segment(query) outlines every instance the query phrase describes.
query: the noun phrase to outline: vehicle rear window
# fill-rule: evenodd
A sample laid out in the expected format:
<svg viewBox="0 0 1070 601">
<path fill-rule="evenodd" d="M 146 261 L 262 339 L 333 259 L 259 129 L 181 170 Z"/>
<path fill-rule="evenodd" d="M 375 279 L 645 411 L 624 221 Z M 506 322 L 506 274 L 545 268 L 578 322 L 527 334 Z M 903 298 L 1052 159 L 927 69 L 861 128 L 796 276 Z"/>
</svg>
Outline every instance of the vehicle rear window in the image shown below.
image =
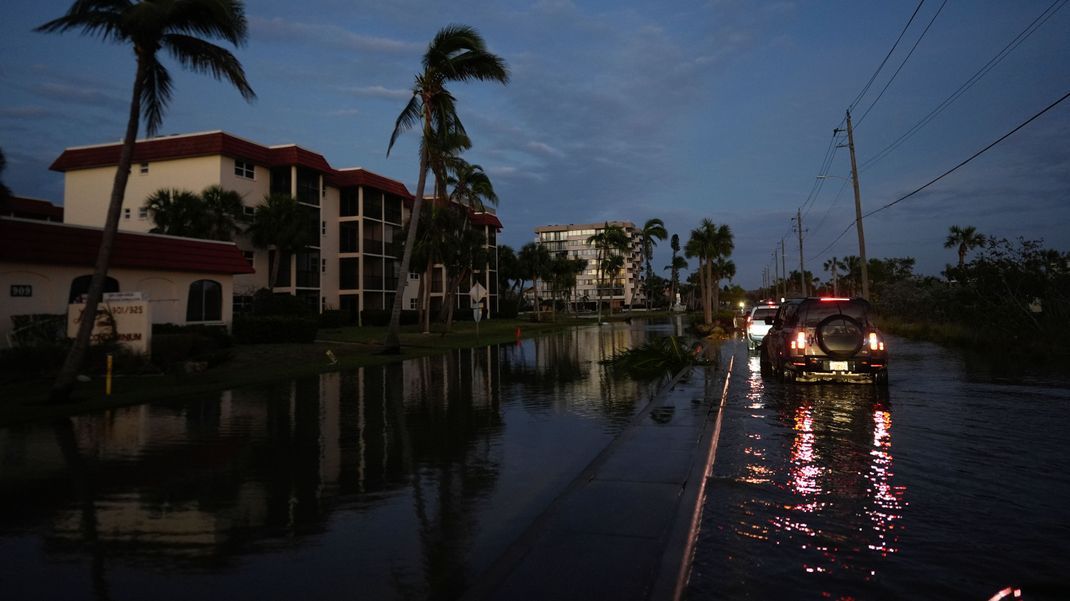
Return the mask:
<svg viewBox="0 0 1070 601">
<path fill-rule="evenodd" d="M 778 307 L 762 307 L 755 309 L 752 316 L 755 321 L 763 320 L 767 318 L 771 318 L 775 316 Z"/>
<path fill-rule="evenodd" d="M 856 302 L 815 302 L 808 305 L 805 312 L 805 320 L 804 325 L 808 327 L 814 327 L 829 315 L 844 314 L 863 322 L 867 320 L 867 312 L 865 304 Z"/>
</svg>

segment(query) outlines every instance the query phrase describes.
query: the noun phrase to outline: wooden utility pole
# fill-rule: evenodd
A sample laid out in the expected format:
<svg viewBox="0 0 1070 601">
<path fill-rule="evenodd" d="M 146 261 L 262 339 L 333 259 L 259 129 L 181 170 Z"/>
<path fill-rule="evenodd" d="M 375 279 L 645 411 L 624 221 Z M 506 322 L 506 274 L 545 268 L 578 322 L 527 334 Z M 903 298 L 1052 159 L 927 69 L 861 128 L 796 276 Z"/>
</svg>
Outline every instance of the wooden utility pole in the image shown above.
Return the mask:
<svg viewBox="0 0 1070 601">
<path fill-rule="evenodd" d="M 781 242 L 781 270 L 784 275 L 784 297 L 788 297 L 788 281 L 786 267 L 786 258 L 785 241 L 783 237 L 780 242 Z"/>
<path fill-rule="evenodd" d="M 773 260 L 775 276 L 774 281 L 774 294 L 778 300 L 781 296 L 780 291 L 780 283 L 779 264 L 777 256 L 777 250 L 775 247 L 773 255 Z"/>
<path fill-rule="evenodd" d="M 860 194 L 860 190 L 853 137 L 853 130 L 850 110 L 846 114 L 848 141 L 852 170 L 852 180 L 855 200 L 856 222 L 859 250 L 860 265 L 862 281 L 862 297 L 868 300 L 870 295 L 869 290 L 868 265 L 865 245 Z"/>
<path fill-rule="evenodd" d="M 808 288 L 805 276 L 804 258 L 803 251 L 803 231 L 801 219 L 801 207 L 797 212 L 796 222 L 798 230 L 799 250 L 799 257 L 800 271 L 799 275 L 800 281 L 800 288 L 802 296 L 809 296 L 808 292 Z"/>
</svg>

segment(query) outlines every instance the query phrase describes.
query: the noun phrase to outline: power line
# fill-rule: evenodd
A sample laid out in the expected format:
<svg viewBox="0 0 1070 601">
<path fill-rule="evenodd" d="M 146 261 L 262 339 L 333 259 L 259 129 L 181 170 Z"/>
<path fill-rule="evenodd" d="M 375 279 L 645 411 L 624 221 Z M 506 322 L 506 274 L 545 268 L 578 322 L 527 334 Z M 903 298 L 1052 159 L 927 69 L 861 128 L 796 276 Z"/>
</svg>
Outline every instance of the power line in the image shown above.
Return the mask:
<svg viewBox="0 0 1070 601">
<path fill-rule="evenodd" d="M 877 96 L 870 104 L 854 125 L 856 131 L 869 113 L 880 99 L 910 58 L 916 49 L 946 5 L 948 0 L 944 0 L 924 29 L 896 70 L 886 83 Z"/>
<path fill-rule="evenodd" d="M 863 214 L 863 218 L 868 217 L 885 210 L 911 197 L 959 169 L 997 145 L 1070 97 L 1070 92 L 1067 93 L 1011 130 L 955 166 L 921 186 L 889 203 Z M 819 257 L 832 248 L 855 224 L 857 220 L 852 220 L 850 224 L 826 247 L 810 258 Z"/>
<path fill-rule="evenodd" d="M 849 106 L 849 110 L 853 109 L 869 89 L 884 66 L 889 59 L 908 29 L 924 3 L 925 0 L 920 0 L 918 4 L 910 18 L 899 35 L 896 41 L 879 65 L 862 90 L 858 94 Z"/>
<path fill-rule="evenodd" d="M 1001 62 L 1066 4 L 1068 0 L 1055 0 L 1045 10 L 1020 32 L 991 59 L 964 82 L 951 94 L 898 138 L 875 155 L 862 163 L 861 169 L 865 170 L 891 153 L 947 108 Z"/>
<path fill-rule="evenodd" d="M 967 164 L 1021 129 L 1070 97 L 1069 91 L 1060 98 L 1019 125 L 957 165 L 923 185 L 907 194 L 877 209 L 875 209 L 863 215 L 863 217 L 868 217 L 891 207 L 921 191 Z"/>
</svg>

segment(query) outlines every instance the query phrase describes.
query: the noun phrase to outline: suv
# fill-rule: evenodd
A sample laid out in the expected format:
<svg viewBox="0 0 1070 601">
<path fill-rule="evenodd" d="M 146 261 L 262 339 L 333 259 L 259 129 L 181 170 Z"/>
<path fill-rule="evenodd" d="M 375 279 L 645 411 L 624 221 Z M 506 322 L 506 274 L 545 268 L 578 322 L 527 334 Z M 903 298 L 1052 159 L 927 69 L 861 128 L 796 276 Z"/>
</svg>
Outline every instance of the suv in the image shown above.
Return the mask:
<svg viewBox="0 0 1070 601">
<path fill-rule="evenodd" d="M 807 381 L 857 381 L 883 384 L 887 383 L 887 369 L 888 357 L 884 338 L 871 321 L 872 310 L 868 302 L 861 298 L 809 298 L 787 300 L 781 305 L 773 319 L 766 321 L 772 326 L 764 338 L 759 351 L 762 374 L 775 374 L 788 380 Z"/>
<path fill-rule="evenodd" d="M 756 351 L 760 346 L 763 339 L 771 326 L 766 321 L 766 319 L 772 319 L 776 313 L 779 306 L 773 302 L 766 302 L 766 303 L 755 306 L 748 315 L 745 326 L 745 337 L 749 351 Z"/>
</svg>

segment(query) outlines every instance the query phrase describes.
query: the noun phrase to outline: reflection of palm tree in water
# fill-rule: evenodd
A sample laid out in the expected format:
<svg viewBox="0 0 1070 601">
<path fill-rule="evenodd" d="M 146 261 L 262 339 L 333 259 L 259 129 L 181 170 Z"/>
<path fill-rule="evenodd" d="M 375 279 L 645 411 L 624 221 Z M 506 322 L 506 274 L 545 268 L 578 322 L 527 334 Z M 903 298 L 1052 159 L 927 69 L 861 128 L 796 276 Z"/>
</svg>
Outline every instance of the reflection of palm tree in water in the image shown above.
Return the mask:
<svg viewBox="0 0 1070 601">
<path fill-rule="evenodd" d="M 109 588 L 105 566 L 103 548 L 99 539 L 98 526 L 92 471 L 79 450 L 71 419 L 65 417 L 52 420 L 52 425 L 54 436 L 74 485 L 81 510 L 81 527 L 83 539 L 91 556 L 91 579 L 95 599 L 99 601 L 110 599 Z"/>
</svg>

